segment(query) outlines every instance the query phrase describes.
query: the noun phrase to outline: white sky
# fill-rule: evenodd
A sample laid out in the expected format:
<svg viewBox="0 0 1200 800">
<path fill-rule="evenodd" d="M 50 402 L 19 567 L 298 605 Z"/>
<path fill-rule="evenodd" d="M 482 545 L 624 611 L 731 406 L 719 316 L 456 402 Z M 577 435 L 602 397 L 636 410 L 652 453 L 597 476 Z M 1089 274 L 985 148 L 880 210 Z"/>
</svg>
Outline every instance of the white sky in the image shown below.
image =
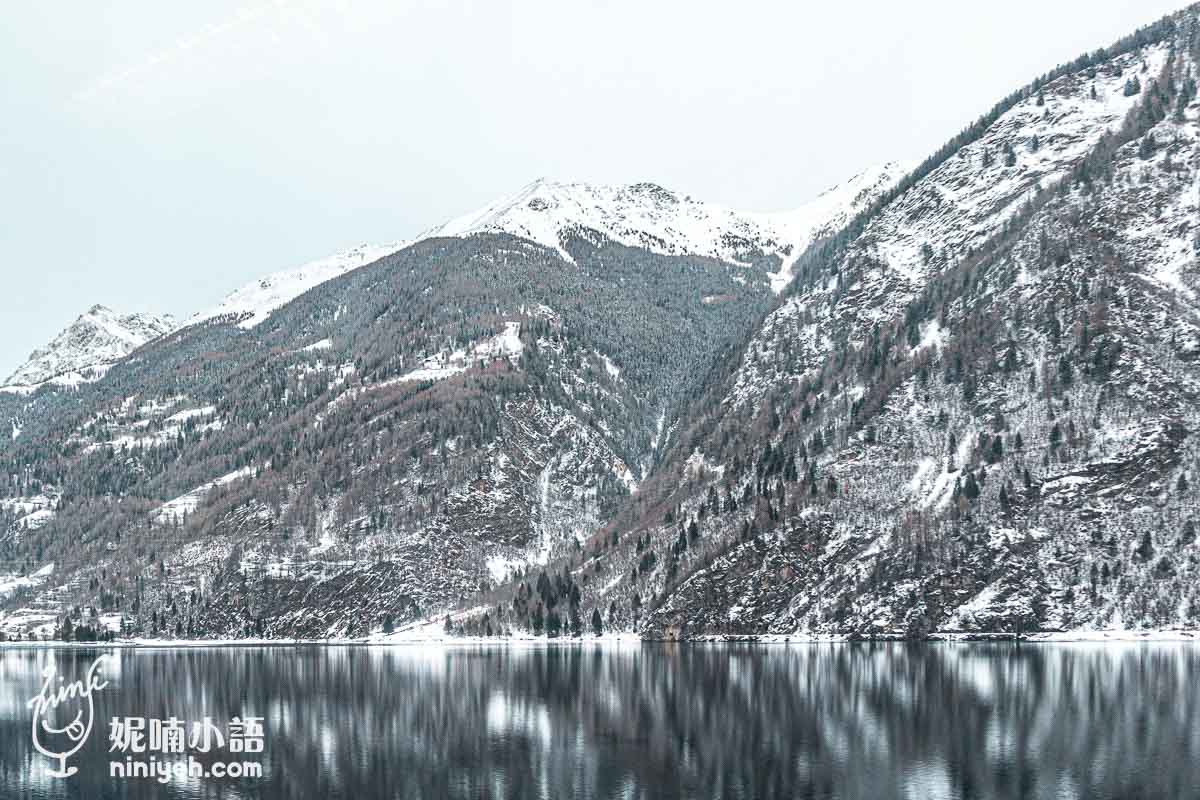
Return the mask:
<svg viewBox="0 0 1200 800">
<path fill-rule="evenodd" d="M 360 243 L 398 240 L 513 191 L 537 177 L 617 183 L 647 180 L 734 208 L 769 211 L 795 206 L 868 164 L 895 158 L 921 159 L 1004 95 L 1057 64 L 1108 43 L 1182 5 L 1182 0 L 1054 0 L 861 2 L 543 1 L 240 2 L 170 3 L 115 2 L 7 4 L 0 39 L 0 378 L 92 304 L 189 316 L 254 278 Z"/>
</svg>

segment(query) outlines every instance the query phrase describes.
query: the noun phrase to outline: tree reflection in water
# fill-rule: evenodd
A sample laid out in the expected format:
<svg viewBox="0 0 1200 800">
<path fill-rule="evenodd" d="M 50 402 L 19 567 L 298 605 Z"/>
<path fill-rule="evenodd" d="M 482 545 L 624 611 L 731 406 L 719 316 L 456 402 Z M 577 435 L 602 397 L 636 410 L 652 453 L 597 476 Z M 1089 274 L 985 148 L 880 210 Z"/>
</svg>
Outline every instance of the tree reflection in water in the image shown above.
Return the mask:
<svg viewBox="0 0 1200 800">
<path fill-rule="evenodd" d="M 116 650 L 110 687 L 97 697 L 97 729 L 76 762 L 81 774 L 66 781 L 44 775 L 49 762 L 32 749 L 26 700 L 37 692 L 42 665 L 52 658 L 67 678 L 84 672 L 96 652 L 10 649 L 0 651 L 0 797 L 73 798 L 503 798 L 507 797 L 1066 798 L 1186 797 L 1200 788 L 1200 647 L 1183 644 L 1121 645 L 876 644 L 763 646 L 567 645 L 560 646 L 460 647 L 337 647 Z M 113 716 L 227 720 L 246 715 L 265 717 L 264 777 L 257 780 L 186 780 L 162 787 L 154 781 L 108 779 L 108 720 Z"/>
</svg>

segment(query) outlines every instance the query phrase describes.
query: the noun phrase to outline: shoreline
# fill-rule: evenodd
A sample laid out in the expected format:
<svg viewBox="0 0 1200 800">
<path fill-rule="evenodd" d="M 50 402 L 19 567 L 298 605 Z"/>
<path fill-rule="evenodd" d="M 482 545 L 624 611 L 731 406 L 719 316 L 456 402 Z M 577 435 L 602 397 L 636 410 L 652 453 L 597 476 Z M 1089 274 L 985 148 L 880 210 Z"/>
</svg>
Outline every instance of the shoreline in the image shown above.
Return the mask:
<svg viewBox="0 0 1200 800">
<path fill-rule="evenodd" d="M 646 638 L 629 633 L 550 638 L 527 636 L 490 637 L 416 636 L 398 634 L 338 639 L 215 639 L 211 640 L 135 639 L 116 639 L 108 642 L 22 641 L 0 642 L 0 649 L 189 649 L 255 647 L 406 647 L 429 646 L 440 648 L 491 646 L 496 647 L 558 647 L 592 645 L 625 647 L 647 645 L 719 645 L 723 644 L 782 645 L 889 643 L 932 644 L 955 643 L 1090 644 L 1200 643 L 1200 630 L 1169 629 L 1144 631 L 1114 630 L 1096 631 L 1041 632 L 1020 635 L 998 632 L 935 632 L 921 638 L 908 638 L 901 634 L 881 634 L 869 637 L 853 634 L 770 634 L 748 635 L 718 634 L 686 638 Z"/>
</svg>

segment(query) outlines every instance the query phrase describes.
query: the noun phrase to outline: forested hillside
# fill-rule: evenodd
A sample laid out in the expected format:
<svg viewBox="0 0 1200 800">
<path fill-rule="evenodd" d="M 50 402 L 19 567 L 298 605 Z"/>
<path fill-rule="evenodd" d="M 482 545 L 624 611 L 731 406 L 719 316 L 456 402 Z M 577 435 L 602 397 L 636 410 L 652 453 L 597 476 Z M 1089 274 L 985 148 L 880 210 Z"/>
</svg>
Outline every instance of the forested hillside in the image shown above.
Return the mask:
<svg viewBox="0 0 1200 800">
<path fill-rule="evenodd" d="M 459 601 L 506 579 L 512 569 L 567 553 L 626 500 L 656 461 L 665 431 L 714 359 L 731 354 L 771 295 L 767 275 L 780 261 L 747 248 L 739 264 L 630 249 L 582 230 L 565 242 L 570 256 L 502 234 L 430 239 L 315 287 L 253 326 L 239 312 L 203 321 L 147 344 L 96 382 L 68 392 L 49 387 L 31 396 L 5 396 L 21 429 L 0 446 L 7 479 L 2 557 L 10 566 L 14 633 L 46 625 L 52 610 L 26 604 L 53 591 L 55 616 L 64 601 L 115 616 L 148 635 L 345 635 L 365 633 L 387 616 L 400 621 Z M 53 577 L 29 578 L 50 563 Z"/>
</svg>

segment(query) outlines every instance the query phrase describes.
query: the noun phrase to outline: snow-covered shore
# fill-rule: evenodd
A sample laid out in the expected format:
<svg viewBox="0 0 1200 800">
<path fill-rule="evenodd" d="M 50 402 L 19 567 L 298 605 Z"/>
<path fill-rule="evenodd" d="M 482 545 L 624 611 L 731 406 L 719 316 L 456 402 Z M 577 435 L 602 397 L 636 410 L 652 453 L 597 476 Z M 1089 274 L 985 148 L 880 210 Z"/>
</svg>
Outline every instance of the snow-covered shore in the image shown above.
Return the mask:
<svg viewBox="0 0 1200 800">
<path fill-rule="evenodd" d="M 155 639 L 147 638 L 117 639 L 110 642 L 13 641 L 0 643 L 0 649 L 57 648 L 133 648 L 156 649 L 238 647 L 357 646 L 429 646 L 450 648 L 468 646 L 529 647 L 553 647 L 594 645 L 609 646 L 639 646 L 643 644 L 756 644 L 772 645 L 849 644 L 871 641 L 878 642 L 920 641 L 927 643 L 1009 642 L 1018 641 L 1029 644 L 1058 644 L 1200 643 L 1200 630 L 1175 630 L 1132 631 L 1128 630 L 1048 632 L 1024 634 L 1018 638 L 1011 633 L 949 632 L 934 633 L 922 640 L 907 640 L 901 635 L 880 635 L 870 639 L 841 634 L 834 635 L 778 634 L 751 636 L 717 635 L 678 640 L 645 640 L 636 634 L 626 633 L 550 638 L 521 634 L 509 636 L 450 636 L 419 630 L 398 631 L 392 634 L 374 634 L 368 637 L 320 639 Z"/>
</svg>

